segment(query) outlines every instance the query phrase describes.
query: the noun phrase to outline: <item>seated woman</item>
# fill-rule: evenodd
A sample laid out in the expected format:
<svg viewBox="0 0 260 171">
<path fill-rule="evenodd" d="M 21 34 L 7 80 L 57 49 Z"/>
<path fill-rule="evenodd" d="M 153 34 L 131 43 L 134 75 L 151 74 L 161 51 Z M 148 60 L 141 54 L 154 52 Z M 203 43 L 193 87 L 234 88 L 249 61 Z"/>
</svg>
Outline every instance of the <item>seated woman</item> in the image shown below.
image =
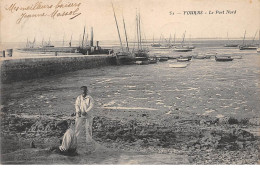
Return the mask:
<svg viewBox="0 0 260 171">
<path fill-rule="evenodd" d="M 77 140 L 75 132 L 75 122 L 71 120 L 70 127 L 67 121 L 62 121 L 58 123 L 57 126 L 61 125 L 65 128 L 63 129 L 67 129 L 64 135 L 60 146 L 53 146 L 47 149 L 50 151 L 52 151 L 59 154 L 66 155 L 71 155 L 69 156 L 77 155 Z M 35 147 L 34 142 L 31 142 L 31 146 L 32 148 L 36 148 L 36 145 Z"/>
</svg>

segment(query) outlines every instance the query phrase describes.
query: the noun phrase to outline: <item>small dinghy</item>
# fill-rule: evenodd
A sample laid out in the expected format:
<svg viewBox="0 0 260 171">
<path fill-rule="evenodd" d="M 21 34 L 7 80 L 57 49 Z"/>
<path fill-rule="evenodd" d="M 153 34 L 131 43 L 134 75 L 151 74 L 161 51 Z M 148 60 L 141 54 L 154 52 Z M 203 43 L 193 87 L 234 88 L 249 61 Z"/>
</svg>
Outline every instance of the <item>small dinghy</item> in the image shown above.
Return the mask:
<svg viewBox="0 0 260 171">
<path fill-rule="evenodd" d="M 184 64 L 169 64 L 169 67 L 172 68 L 185 68 L 190 64 L 188 63 Z"/>
<path fill-rule="evenodd" d="M 177 62 L 189 62 L 191 60 L 188 58 L 181 58 L 177 59 Z"/>
<path fill-rule="evenodd" d="M 215 59 L 216 61 L 220 62 L 233 61 L 233 57 L 232 59 L 231 56 L 226 55 L 222 55 L 220 56 L 216 56 Z"/>
</svg>

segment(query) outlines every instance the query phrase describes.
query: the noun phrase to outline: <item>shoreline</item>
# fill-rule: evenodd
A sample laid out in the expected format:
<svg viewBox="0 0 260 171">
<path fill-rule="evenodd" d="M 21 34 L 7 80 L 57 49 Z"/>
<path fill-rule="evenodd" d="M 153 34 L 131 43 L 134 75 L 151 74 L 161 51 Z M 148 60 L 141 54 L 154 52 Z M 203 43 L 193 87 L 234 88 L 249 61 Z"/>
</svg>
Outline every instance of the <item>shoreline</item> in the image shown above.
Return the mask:
<svg viewBox="0 0 260 171">
<path fill-rule="evenodd" d="M 0 61 L 1 69 L 1 83 L 8 83 L 27 80 L 34 79 L 61 74 L 68 72 L 75 71 L 83 69 L 88 69 L 111 65 L 115 65 L 115 58 L 111 55 L 75 55 L 71 56 L 65 55 L 67 56 L 52 56 L 36 58 L 35 57 L 17 58 L 12 59 L 12 57 L 7 57 Z"/>
</svg>

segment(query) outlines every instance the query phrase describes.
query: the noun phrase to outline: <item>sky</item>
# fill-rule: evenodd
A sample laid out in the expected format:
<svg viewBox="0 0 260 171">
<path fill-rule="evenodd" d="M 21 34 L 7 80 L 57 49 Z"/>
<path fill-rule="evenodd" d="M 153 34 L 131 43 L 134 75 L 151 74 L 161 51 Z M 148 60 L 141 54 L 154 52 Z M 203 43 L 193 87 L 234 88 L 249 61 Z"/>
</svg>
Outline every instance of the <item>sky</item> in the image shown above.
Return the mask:
<svg viewBox="0 0 260 171">
<path fill-rule="evenodd" d="M 252 38 L 257 31 L 257 40 L 260 27 L 260 0 L 167 0 L 70 0 L 1 0 L 1 36 L 0 38 L 1 42 L 18 42 L 35 39 L 39 41 L 43 39 L 47 40 L 49 39 L 58 41 L 71 39 L 78 40 L 82 36 L 85 25 L 88 33 L 90 32 L 90 27 L 94 27 L 94 40 L 118 40 L 118 36 L 113 13 L 111 2 L 113 2 L 117 18 L 122 39 L 124 39 L 124 34 L 122 16 L 124 16 L 127 33 L 130 40 L 136 39 L 136 13 L 140 12 L 141 20 L 141 26 L 142 36 L 148 39 L 159 39 L 161 35 L 166 38 L 176 35 L 176 38 L 181 38 L 186 30 L 186 38 L 227 38 L 228 33 L 229 38 L 242 38 L 246 29 L 246 38 Z M 39 14 L 44 12 L 48 14 L 52 13 L 55 9 L 54 8 L 48 9 L 17 11 L 13 11 L 7 10 L 12 3 L 19 7 L 25 7 L 40 2 L 45 5 L 55 5 L 60 1 L 64 4 L 73 3 L 81 3 L 78 10 L 81 14 L 73 19 L 69 19 L 73 16 L 56 17 L 54 18 L 48 17 L 42 17 L 22 19 L 18 25 L 16 21 L 21 17 L 22 13 L 31 14 Z M 184 11 L 203 11 L 203 15 L 183 15 Z M 226 10 L 236 11 L 236 14 L 216 14 L 216 10 L 226 12 Z M 68 7 L 61 9 L 57 9 L 61 12 L 75 10 L 77 7 Z M 208 14 L 210 10 L 215 14 Z M 170 16 L 170 12 L 175 14 Z"/>
</svg>

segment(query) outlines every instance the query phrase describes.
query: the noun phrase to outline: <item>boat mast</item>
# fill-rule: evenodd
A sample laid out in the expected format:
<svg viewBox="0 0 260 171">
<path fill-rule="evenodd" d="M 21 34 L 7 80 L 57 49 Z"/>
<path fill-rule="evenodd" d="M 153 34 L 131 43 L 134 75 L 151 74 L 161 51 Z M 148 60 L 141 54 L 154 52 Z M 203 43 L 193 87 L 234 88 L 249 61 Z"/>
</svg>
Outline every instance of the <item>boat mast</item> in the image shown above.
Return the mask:
<svg viewBox="0 0 260 171">
<path fill-rule="evenodd" d="M 138 23 L 139 27 L 139 31 L 140 41 L 140 48 L 142 51 L 142 45 L 141 42 L 142 44 L 141 39 L 142 41 L 141 36 L 141 28 L 140 24 L 141 26 L 140 17 L 140 12 L 139 10 L 139 15 L 138 19 L 139 25 Z"/>
<path fill-rule="evenodd" d="M 124 27 L 125 35 L 127 46 L 127 51 L 129 52 L 128 40 L 127 35 L 125 23 L 124 18 L 123 16 L 123 21 Z"/>
<path fill-rule="evenodd" d="M 35 38 L 34 36 L 33 47 L 34 47 L 36 39 Z"/>
<path fill-rule="evenodd" d="M 174 46 L 175 44 L 175 40 L 176 36 L 175 38 L 176 34 L 175 32 L 174 37 Z"/>
<path fill-rule="evenodd" d="M 139 35 L 138 22 L 138 17 L 136 12 L 136 20 L 137 34 L 137 39 L 138 51 L 140 47 L 139 46 Z"/>
<path fill-rule="evenodd" d="M 252 45 L 253 44 L 257 33 L 257 30 L 252 41 Z"/>
<path fill-rule="evenodd" d="M 72 41 L 72 34 L 71 36 L 71 40 L 70 38 L 69 46 L 71 47 Z"/>
<path fill-rule="evenodd" d="M 27 39 L 26 47 L 29 47 L 28 38 Z"/>
<path fill-rule="evenodd" d="M 52 44 L 50 42 L 50 36 L 49 39 L 48 45 Z"/>
<path fill-rule="evenodd" d="M 183 35 L 183 39 L 182 44 L 183 45 L 185 39 L 186 29 Z"/>
<path fill-rule="evenodd" d="M 91 27 L 91 35 L 90 46 L 94 46 L 94 38 L 93 27 Z"/>
<path fill-rule="evenodd" d="M 84 27 L 83 35 L 82 44 L 82 49 L 84 44 L 85 31 L 85 25 Z"/>
<path fill-rule="evenodd" d="M 86 43 L 86 47 L 88 44 L 88 32 L 86 35 L 86 42 L 85 40 Z"/>
<path fill-rule="evenodd" d="M 245 31 L 243 41 L 243 46 L 244 44 L 246 32 L 246 29 Z"/>
<path fill-rule="evenodd" d="M 115 22 L 116 22 L 117 29 L 119 38 L 122 51 L 124 51 L 122 43 L 120 34 L 118 25 L 115 13 L 113 5 L 113 3 L 111 2 L 113 10 Z"/>
</svg>

